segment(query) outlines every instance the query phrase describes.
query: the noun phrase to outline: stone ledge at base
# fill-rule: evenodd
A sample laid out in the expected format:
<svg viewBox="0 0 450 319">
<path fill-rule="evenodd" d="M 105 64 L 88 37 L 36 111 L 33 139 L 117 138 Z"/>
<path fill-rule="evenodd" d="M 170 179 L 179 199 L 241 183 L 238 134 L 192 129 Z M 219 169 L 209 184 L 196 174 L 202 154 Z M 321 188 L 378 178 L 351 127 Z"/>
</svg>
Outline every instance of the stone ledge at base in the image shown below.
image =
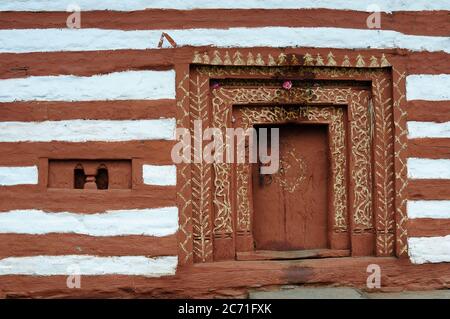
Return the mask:
<svg viewBox="0 0 450 319">
<path fill-rule="evenodd" d="M 387 292 L 368 293 L 355 288 L 337 287 L 302 287 L 282 286 L 280 289 L 271 291 L 255 291 L 249 292 L 249 299 L 450 299 L 450 289 L 442 290 L 419 291 Z"/>
</svg>

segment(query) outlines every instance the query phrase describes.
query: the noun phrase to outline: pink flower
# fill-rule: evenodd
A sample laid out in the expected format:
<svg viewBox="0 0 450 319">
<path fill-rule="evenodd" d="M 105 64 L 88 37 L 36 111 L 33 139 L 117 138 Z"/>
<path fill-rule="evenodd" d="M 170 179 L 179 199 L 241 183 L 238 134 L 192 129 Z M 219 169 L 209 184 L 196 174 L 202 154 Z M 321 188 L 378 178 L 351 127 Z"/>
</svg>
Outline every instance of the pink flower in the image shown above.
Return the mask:
<svg viewBox="0 0 450 319">
<path fill-rule="evenodd" d="M 288 80 L 286 81 L 284 81 L 282 85 L 283 88 L 287 90 L 290 90 L 292 87 L 292 81 Z"/>
</svg>

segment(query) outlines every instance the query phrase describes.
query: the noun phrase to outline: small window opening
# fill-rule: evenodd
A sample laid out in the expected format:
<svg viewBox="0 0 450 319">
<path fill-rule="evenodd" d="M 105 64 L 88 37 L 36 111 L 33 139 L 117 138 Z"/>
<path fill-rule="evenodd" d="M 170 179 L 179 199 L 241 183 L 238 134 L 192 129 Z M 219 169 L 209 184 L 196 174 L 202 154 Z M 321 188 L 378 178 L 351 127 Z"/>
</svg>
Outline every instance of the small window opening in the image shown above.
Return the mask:
<svg viewBox="0 0 450 319">
<path fill-rule="evenodd" d="M 82 165 L 81 164 L 77 164 L 74 170 L 74 188 L 77 189 L 84 189 L 84 185 L 86 181 L 86 176 Z"/>
<path fill-rule="evenodd" d="M 102 190 L 108 189 L 109 179 L 108 175 L 108 171 L 107 167 L 103 164 L 98 168 L 97 173 L 96 180 L 95 180 L 97 187 L 97 189 Z"/>
</svg>

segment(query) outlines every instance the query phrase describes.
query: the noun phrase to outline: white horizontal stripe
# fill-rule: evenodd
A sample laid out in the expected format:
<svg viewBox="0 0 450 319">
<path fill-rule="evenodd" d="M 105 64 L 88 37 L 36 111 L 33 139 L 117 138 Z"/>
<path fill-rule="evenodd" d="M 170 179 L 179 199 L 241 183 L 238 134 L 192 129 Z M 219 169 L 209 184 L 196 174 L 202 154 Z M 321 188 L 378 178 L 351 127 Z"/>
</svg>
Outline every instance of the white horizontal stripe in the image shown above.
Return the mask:
<svg viewBox="0 0 450 319">
<path fill-rule="evenodd" d="M 408 132 L 408 138 L 412 139 L 413 138 L 450 138 L 450 121 L 441 123 L 431 122 L 426 122 L 411 121 L 407 122 Z"/>
<path fill-rule="evenodd" d="M 38 170 L 36 166 L 31 166 L 29 167 L 0 167 L 0 185 L 5 186 L 17 185 L 26 184 L 38 184 Z"/>
<path fill-rule="evenodd" d="M 408 239 L 408 248 L 411 261 L 416 264 L 431 263 L 450 262 L 450 235 L 443 237 L 412 237 Z"/>
<path fill-rule="evenodd" d="M 408 217 L 412 219 L 417 218 L 428 218 L 445 219 L 450 218 L 450 200 L 421 200 L 415 201 L 409 200 L 407 203 L 407 211 Z"/>
<path fill-rule="evenodd" d="M 204 9 L 250 9 L 254 8 L 263 9 L 311 9 L 316 8 L 346 10 L 367 11 L 371 11 L 370 6 L 374 4 L 378 5 L 383 12 L 400 11 L 450 10 L 450 4 L 446 1 L 432 1 L 426 0 L 404 1 L 380 0 L 360 0 L 356 1 L 340 0 L 286 0 L 282 1 L 278 0 L 248 0 L 244 1 L 228 0 L 223 0 L 219 1 L 213 0 L 128 0 L 124 1 L 110 0 L 79 0 L 75 1 L 69 0 L 9 0 L 0 2 L 0 11 L 65 11 L 70 3 L 74 3 L 80 6 L 82 11 L 99 10 L 129 11 L 149 9 L 176 9 L 181 10 Z"/>
<path fill-rule="evenodd" d="M 137 120 L 75 120 L 55 121 L 33 122 L 0 122 L 0 142 L 19 142 L 23 141 L 38 142 L 61 141 L 75 142 L 96 141 L 110 141 L 152 140 L 161 139 L 170 140 L 174 139 L 175 125 L 176 127 L 175 119 L 171 118 L 169 119 Z"/>
<path fill-rule="evenodd" d="M 40 101 L 81 101 L 104 100 L 120 100 L 143 99 L 148 100 L 165 98 L 170 99 L 175 99 L 175 73 L 172 69 L 168 71 L 133 71 L 119 72 L 102 75 L 97 75 L 86 77 L 82 77 L 70 75 L 50 76 L 33 76 L 25 78 L 17 78 L 0 80 L 0 102 L 27 101 L 35 100 Z"/>
<path fill-rule="evenodd" d="M 419 75 L 410 75 L 406 77 L 406 91 L 408 100 L 424 100 L 439 101 L 450 100 L 450 74 L 446 74 L 428 75 L 421 74 Z M 447 42 L 450 42 L 450 38 L 447 38 Z"/>
<path fill-rule="evenodd" d="M 408 173 L 409 178 L 414 179 L 450 179 L 450 159 L 433 159 L 413 158 L 409 158 L 407 163 Z"/>
<path fill-rule="evenodd" d="M 178 211 L 177 207 L 169 207 L 165 208 L 105 211 L 104 213 L 90 214 L 84 214 L 65 212 L 46 212 L 38 210 L 15 210 L 4 212 L 0 212 L 0 233 L 42 234 L 55 233 L 74 233 L 95 236 L 143 235 L 152 236 L 164 236 L 174 234 L 178 228 Z"/>
<path fill-rule="evenodd" d="M 0 260 L 0 275 L 37 275 L 41 276 L 62 275 L 108 275 L 112 274 L 129 275 L 138 275 L 152 277 L 157 277 L 175 274 L 177 265 L 177 256 L 169 256 L 150 258 L 143 256 L 137 256 L 103 257 L 84 255 L 63 255 L 61 256 L 43 256 L 21 257 L 11 257 Z"/>
<path fill-rule="evenodd" d="M 256 47 L 260 46 L 279 47 L 293 47 L 297 46 L 321 48 L 337 48 L 360 49 L 375 48 L 379 49 L 400 48 L 416 51 L 444 51 L 450 53 L 450 41 L 448 37 L 406 35 L 397 31 L 321 27 L 313 28 L 300 27 L 296 28 L 284 27 L 263 27 L 257 28 L 201 29 L 163 30 L 139 30 L 133 31 L 94 29 L 26 29 L 0 30 L 0 52 L 18 53 L 25 52 L 76 51 L 108 50 L 123 49 L 146 49 L 157 48 L 162 32 L 167 32 L 179 46 L 200 46 L 233 47 Z"/>
<path fill-rule="evenodd" d="M 176 165 L 143 165 L 143 180 L 145 184 L 152 185 L 159 185 L 163 186 L 176 185 Z"/>
</svg>

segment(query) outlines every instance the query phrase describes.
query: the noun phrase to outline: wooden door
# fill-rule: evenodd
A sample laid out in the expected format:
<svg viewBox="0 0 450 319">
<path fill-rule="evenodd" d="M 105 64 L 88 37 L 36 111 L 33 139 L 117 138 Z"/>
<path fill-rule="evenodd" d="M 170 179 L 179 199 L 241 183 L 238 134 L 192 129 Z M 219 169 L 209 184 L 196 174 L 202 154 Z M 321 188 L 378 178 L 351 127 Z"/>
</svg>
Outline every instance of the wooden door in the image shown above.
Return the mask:
<svg viewBox="0 0 450 319">
<path fill-rule="evenodd" d="M 278 173 L 271 175 L 259 175 L 259 164 L 253 164 L 253 189 L 254 221 L 253 226 L 255 245 L 256 250 L 293 250 L 327 248 L 328 244 L 327 236 L 328 204 L 328 142 L 326 125 L 310 125 L 290 124 L 277 126 L 280 130 L 280 167 Z"/>
</svg>

